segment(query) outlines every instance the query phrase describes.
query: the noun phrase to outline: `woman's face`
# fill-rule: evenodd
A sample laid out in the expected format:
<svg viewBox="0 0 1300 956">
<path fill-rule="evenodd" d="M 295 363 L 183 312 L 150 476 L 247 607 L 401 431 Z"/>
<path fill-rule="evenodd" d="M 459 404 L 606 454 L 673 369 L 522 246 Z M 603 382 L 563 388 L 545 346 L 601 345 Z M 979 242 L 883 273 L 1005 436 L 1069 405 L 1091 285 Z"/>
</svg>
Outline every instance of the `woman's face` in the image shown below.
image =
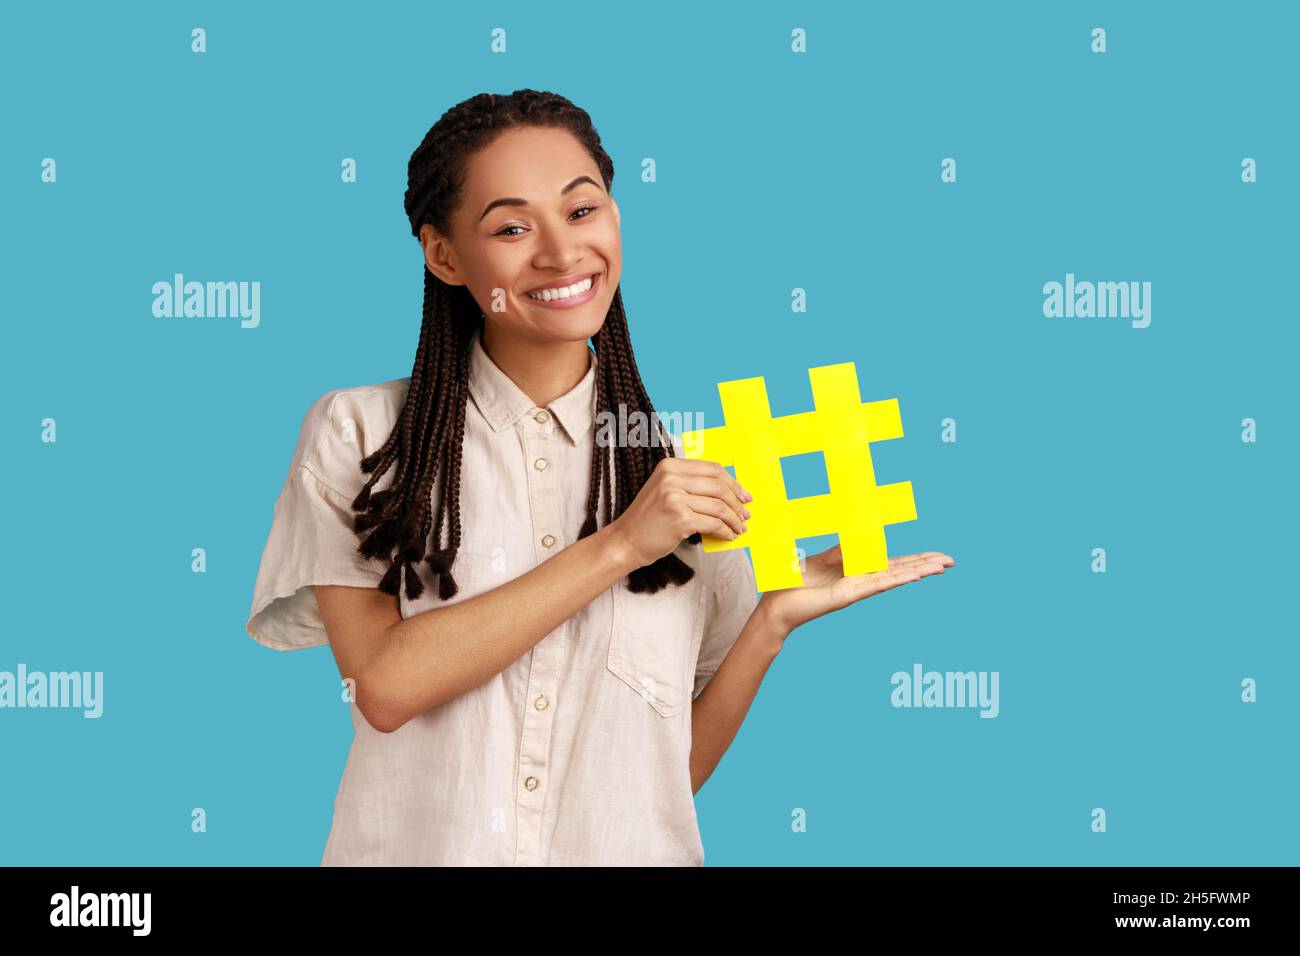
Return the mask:
<svg viewBox="0 0 1300 956">
<path fill-rule="evenodd" d="M 450 237 L 440 236 L 426 223 L 420 236 L 429 270 L 449 284 L 466 286 L 487 319 L 508 334 L 541 342 L 584 341 L 600 330 L 621 277 L 621 244 L 617 206 L 606 190 L 595 162 L 574 136 L 565 130 L 546 128 L 517 128 L 506 131 L 471 159 L 462 204 L 453 216 Z M 568 297 L 541 302 L 529 294 L 537 290 L 578 285 L 589 279 L 594 284 L 585 291 L 569 290 Z"/>
</svg>

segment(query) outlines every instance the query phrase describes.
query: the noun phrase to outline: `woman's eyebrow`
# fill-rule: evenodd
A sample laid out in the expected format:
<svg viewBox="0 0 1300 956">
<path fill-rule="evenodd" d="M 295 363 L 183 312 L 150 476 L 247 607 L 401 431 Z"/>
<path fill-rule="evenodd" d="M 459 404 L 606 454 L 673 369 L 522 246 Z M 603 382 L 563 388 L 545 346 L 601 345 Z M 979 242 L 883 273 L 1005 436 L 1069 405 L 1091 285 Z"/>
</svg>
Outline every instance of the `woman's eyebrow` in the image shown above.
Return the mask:
<svg viewBox="0 0 1300 956">
<path fill-rule="evenodd" d="M 495 199 L 487 205 L 480 217 L 480 221 L 494 208 L 501 205 L 520 206 L 528 205 L 527 200 L 521 198 L 508 197 Z M 573 180 L 561 189 L 560 196 L 566 194 L 580 184 L 585 182 L 600 187 L 590 176 L 582 175 Z"/>
</svg>

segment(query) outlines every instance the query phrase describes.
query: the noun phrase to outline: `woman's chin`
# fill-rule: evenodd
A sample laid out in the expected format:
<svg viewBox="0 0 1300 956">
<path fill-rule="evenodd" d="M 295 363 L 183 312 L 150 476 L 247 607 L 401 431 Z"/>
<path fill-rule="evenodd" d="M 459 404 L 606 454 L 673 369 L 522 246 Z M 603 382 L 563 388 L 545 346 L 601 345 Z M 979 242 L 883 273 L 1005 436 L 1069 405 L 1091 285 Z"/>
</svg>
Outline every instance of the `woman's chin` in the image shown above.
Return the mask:
<svg viewBox="0 0 1300 956">
<path fill-rule="evenodd" d="M 574 309 L 530 309 L 530 324 L 555 338 L 569 340 L 578 340 L 590 337 L 598 332 L 603 325 L 609 304 L 594 300 Z"/>
</svg>

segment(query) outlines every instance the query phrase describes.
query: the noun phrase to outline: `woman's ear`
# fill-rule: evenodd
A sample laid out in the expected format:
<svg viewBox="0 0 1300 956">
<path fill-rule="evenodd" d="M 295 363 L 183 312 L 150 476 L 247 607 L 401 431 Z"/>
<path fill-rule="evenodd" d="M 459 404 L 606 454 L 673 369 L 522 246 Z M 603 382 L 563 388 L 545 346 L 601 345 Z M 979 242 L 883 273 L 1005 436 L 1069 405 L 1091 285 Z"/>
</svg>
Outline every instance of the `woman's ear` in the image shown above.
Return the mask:
<svg viewBox="0 0 1300 956">
<path fill-rule="evenodd" d="M 464 285 L 466 281 L 458 276 L 458 271 L 449 261 L 450 244 L 435 231 L 431 224 L 425 223 L 420 229 L 420 241 L 423 249 L 426 266 L 431 273 L 448 285 Z"/>
<path fill-rule="evenodd" d="M 616 201 L 611 197 L 611 201 L 613 212 L 616 222 L 616 226 L 619 226 L 620 222 L 620 214 L 618 206 Z"/>
</svg>

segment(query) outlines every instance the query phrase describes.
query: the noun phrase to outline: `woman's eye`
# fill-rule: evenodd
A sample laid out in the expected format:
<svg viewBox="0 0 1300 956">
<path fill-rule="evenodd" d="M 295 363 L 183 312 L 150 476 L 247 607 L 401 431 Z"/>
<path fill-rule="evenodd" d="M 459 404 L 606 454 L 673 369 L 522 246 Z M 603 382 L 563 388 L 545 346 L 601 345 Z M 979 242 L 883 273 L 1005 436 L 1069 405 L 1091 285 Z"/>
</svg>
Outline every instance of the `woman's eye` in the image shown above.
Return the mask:
<svg viewBox="0 0 1300 956">
<path fill-rule="evenodd" d="M 516 229 L 524 230 L 524 227 L 516 225 L 509 225 L 498 231 L 495 235 L 513 237 L 519 233 L 511 233 L 507 230 Z M 595 205 L 585 205 L 577 208 L 571 213 L 571 218 L 580 212 L 594 212 L 598 207 Z M 576 218 L 588 218 L 588 216 L 580 216 Z"/>
</svg>

